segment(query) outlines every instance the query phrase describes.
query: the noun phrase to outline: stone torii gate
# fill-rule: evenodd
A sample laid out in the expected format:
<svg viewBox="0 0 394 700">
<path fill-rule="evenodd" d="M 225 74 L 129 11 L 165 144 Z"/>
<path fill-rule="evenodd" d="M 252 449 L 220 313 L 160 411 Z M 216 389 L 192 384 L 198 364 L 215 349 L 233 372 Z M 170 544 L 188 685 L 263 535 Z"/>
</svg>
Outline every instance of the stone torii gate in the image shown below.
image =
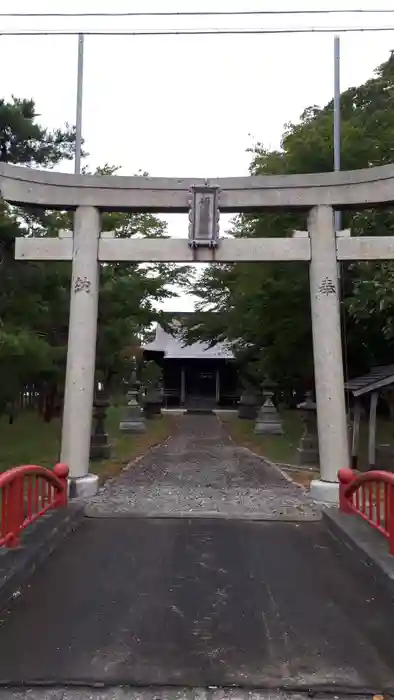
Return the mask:
<svg viewBox="0 0 394 700">
<path fill-rule="evenodd" d="M 307 175 L 259 176 L 205 180 L 59 174 L 3 164 L 0 168 L 1 197 L 9 203 L 51 209 L 75 211 L 74 233 L 56 238 L 20 238 L 16 240 L 16 258 L 20 260 L 72 260 L 72 272 L 69 335 L 62 439 L 61 460 L 68 463 L 77 494 L 93 494 L 97 488 L 97 478 L 89 473 L 89 451 L 94 383 L 100 262 L 128 261 L 139 262 L 222 262 L 309 261 L 316 395 L 321 473 L 319 479 L 312 482 L 311 495 L 322 502 L 336 502 L 338 495 L 337 470 L 349 464 L 349 453 L 345 403 L 337 267 L 337 260 L 373 260 L 394 258 L 394 237 L 350 237 L 334 231 L 333 209 L 358 209 L 391 205 L 394 201 L 394 165 L 355 171 Z M 307 232 L 296 232 L 293 238 L 229 239 L 220 240 L 218 236 L 219 212 L 261 212 L 282 209 L 309 211 Z M 100 231 L 100 214 L 109 211 L 189 213 L 190 223 L 189 239 L 115 239 Z"/>
</svg>

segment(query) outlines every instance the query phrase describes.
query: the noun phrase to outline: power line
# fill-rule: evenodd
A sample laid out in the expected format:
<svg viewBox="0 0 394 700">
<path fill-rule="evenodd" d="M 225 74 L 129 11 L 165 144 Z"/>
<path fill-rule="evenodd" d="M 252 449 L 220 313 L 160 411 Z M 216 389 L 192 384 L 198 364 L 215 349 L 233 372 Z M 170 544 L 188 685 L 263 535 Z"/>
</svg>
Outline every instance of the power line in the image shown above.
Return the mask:
<svg viewBox="0 0 394 700">
<path fill-rule="evenodd" d="M 265 35 L 323 33 L 333 33 L 337 34 L 346 33 L 389 32 L 394 31 L 394 26 L 382 26 L 378 27 L 336 27 L 296 28 L 288 29 L 284 28 L 272 29 L 253 28 L 249 29 L 192 29 L 150 30 L 111 30 L 105 31 L 101 30 L 39 30 L 25 31 L 21 30 L 15 31 L 0 31 L 0 36 L 76 36 L 82 34 L 86 36 L 188 36 L 211 35 Z"/>
<path fill-rule="evenodd" d="M 390 14 L 394 12 L 394 8 L 390 9 L 376 8 L 378 9 L 328 9 L 316 10 L 312 9 L 308 10 L 261 10 L 217 11 L 191 11 L 169 12 L 156 11 L 154 12 L 105 12 L 83 13 L 0 13 L 0 17 L 9 18 L 97 18 L 103 17 L 106 18 L 145 17 L 176 17 L 199 16 L 257 16 L 280 15 L 320 15 L 343 14 L 374 14 L 383 13 Z"/>
</svg>

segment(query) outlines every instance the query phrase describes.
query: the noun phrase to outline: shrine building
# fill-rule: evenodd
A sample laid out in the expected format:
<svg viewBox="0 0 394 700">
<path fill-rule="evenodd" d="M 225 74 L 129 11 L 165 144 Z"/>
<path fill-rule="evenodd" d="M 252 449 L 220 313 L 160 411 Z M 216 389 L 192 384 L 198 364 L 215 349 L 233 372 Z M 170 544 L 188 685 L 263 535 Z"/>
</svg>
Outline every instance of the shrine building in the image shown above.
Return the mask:
<svg viewBox="0 0 394 700">
<path fill-rule="evenodd" d="M 157 324 L 154 340 L 142 347 L 145 360 L 154 360 L 163 370 L 163 385 L 164 407 L 169 408 L 204 409 L 227 408 L 235 407 L 239 399 L 240 392 L 238 377 L 238 371 L 230 345 L 226 343 L 218 343 L 212 346 L 204 342 L 196 342 L 189 345 L 184 342 L 182 331 L 182 315 L 173 314 L 171 320 L 172 332 L 166 332 L 163 327 Z"/>
</svg>

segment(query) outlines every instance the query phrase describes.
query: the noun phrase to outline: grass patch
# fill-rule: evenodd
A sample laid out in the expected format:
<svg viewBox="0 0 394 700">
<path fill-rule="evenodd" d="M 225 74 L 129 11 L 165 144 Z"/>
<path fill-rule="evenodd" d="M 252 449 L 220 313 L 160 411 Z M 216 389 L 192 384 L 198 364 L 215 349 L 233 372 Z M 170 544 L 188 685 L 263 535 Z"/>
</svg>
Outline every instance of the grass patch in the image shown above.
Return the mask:
<svg viewBox="0 0 394 700">
<path fill-rule="evenodd" d="M 55 419 L 49 423 L 45 423 L 36 413 L 26 411 L 19 414 L 13 425 L 9 425 L 6 417 L 0 417 L 0 473 L 13 467 L 26 464 L 34 464 L 48 468 L 52 468 L 59 459 L 60 453 L 61 429 L 61 419 Z M 107 478 L 117 474 L 130 462 L 142 455 L 151 447 L 165 440 L 171 432 L 175 420 L 167 415 L 152 421 L 147 421 L 147 432 L 140 435 L 126 434 L 119 431 L 119 423 L 124 407 L 111 407 L 108 412 L 106 427 L 112 447 L 111 459 L 101 462 L 92 462 L 90 468 L 92 472 L 98 474 L 102 483 Z"/>
<path fill-rule="evenodd" d="M 108 460 L 91 462 L 90 471 L 99 475 L 100 485 L 108 479 L 117 475 L 131 462 L 139 457 L 143 456 L 150 448 L 163 442 L 170 435 L 175 424 L 175 417 L 167 415 L 163 415 L 151 420 L 146 421 L 147 429 L 145 433 L 139 434 L 128 434 L 119 430 L 119 423 L 124 411 L 124 407 L 120 408 L 112 408 L 109 412 L 107 422 L 107 430 L 112 448 L 111 451 L 111 458 Z"/>
<path fill-rule="evenodd" d="M 297 465 L 297 449 L 303 430 L 303 424 L 299 413 L 295 411 L 286 411 L 281 414 L 284 430 L 284 435 L 257 435 L 253 432 L 255 423 L 254 421 L 245 420 L 233 417 L 223 421 L 225 426 L 234 442 L 249 449 L 263 458 L 281 465 Z M 289 468 L 282 466 L 282 470 L 288 474 L 293 481 L 309 489 L 311 480 L 318 476 L 318 470 Z"/>
<path fill-rule="evenodd" d="M 273 462 L 285 464 L 296 464 L 296 450 L 303 431 L 303 425 L 299 414 L 294 411 L 286 411 L 282 415 L 284 430 L 284 435 L 257 435 L 253 432 L 255 423 L 254 421 L 239 419 L 235 417 L 223 418 L 224 424 L 235 443 L 242 445 Z"/>
<path fill-rule="evenodd" d="M 8 425 L 8 418 L 3 415 L 0 419 L 0 473 L 18 465 L 33 464 L 50 468 L 59 460 L 60 448 L 61 424 L 58 418 L 46 424 L 35 412 L 26 411 L 19 413 L 13 425 Z"/>
<path fill-rule="evenodd" d="M 291 477 L 294 481 L 308 487 L 311 480 L 318 475 L 318 470 L 302 469 L 297 468 L 297 448 L 304 428 L 299 411 L 285 411 L 281 415 L 283 421 L 284 435 L 265 435 L 261 436 L 254 433 L 254 421 L 244 420 L 234 417 L 222 417 L 223 422 L 229 434 L 235 443 L 248 448 L 263 458 L 281 465 L 292 465 L 291 469 L 283 468 Z M 359 457 L 359 471 L 365 471 L 368 467 L 368 420 L 363 420 L 360 426 Z M 376 444 L 394 444 L 394 426 L 389 420 L 377 419 L 377 435 Z"/>
</svg>

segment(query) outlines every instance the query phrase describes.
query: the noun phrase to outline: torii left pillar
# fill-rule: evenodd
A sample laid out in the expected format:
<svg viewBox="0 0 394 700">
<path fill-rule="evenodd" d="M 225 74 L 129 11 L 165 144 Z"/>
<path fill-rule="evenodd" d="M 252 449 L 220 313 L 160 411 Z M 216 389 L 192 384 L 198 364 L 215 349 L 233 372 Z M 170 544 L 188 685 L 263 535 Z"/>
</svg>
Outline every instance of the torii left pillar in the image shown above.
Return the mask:
<svg viewBox="0 0 394 700">
<path fill-rule="evenodd" d="M 70 466 L 70 495 L 86 497 L 96 494 L 98 486 L 98 476 L 89 473 L 89 457 L 94 389 L 99 287 L 99 273 L 98 252 L 100 233 L 100 214 L 97 208 L 90 206 L 79 206 L 75 213 L 73 242 L 68 347 L 61 450 L 61 460 Z"/>
</svg>

